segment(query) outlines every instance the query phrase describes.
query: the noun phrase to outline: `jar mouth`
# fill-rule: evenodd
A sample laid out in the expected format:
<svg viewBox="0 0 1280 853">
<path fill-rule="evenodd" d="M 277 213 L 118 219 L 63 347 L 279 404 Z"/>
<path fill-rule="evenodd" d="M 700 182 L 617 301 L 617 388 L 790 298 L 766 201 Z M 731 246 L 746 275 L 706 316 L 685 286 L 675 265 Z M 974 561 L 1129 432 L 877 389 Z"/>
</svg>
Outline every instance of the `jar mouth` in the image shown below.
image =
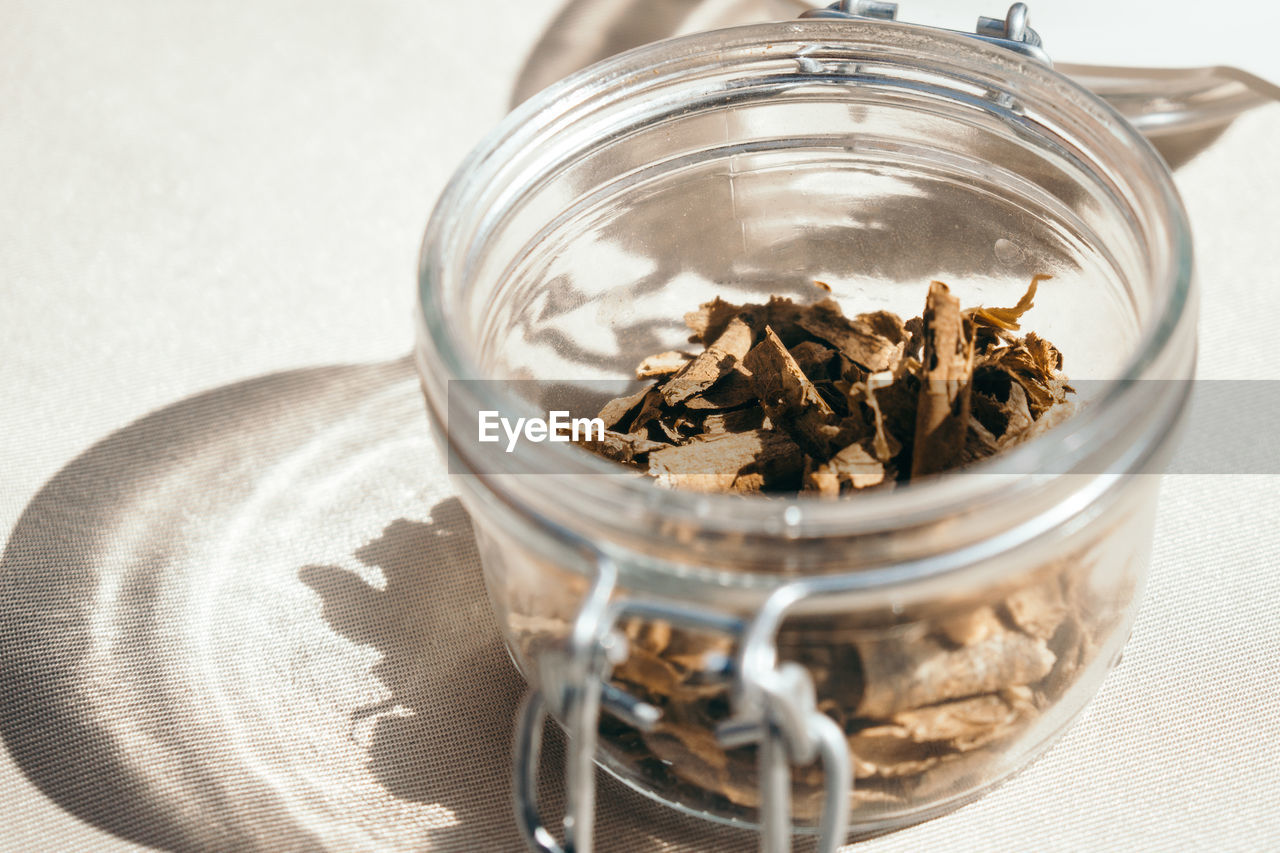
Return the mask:
<svg viewBox="0 0 1280 853">
<path fill-rule="evenodd" d="M 790 538 L 863 535 L 914 526 L 978 504 L 1009 503 L 1045 483 L 1074 473 L 1137 472 L 1165 442 L 1183 402 L 1164 400 L 1170 416 L 1139 431 L 1134 426 L 1152 405 L 1134 401 L 1139 380 L 1188 376 L 1194 351 L 1170 354 L 1172 341 L 1189 339 L 1194 322 L 1191 238 L 1185 213 L 1165 164 L 1142 136 L 1101 100 L 1041 63 L 965 37 L 911 25 L 883 22 L 804 20 L 704 33 L 647 45 L 598 63 L 547 88 L 507 116 L 464 161 L 438 201 L 425 235 L 419 269 L 418 363 L 432 416 L 443 429 L 449 380 L 486 379 L 475 344 L 452 312 L 447 289 L 483 247 L 471 242 L 494 214 L 489 208 L 515 191 L 498 187 L 505 163 L 553 133 L 584 132 L 573 126 L 599 103 L 659 97 L 662 84 L 707 64 L 780 58 L 792 44 L 819 44 L 914 67 L 944 68 L 963 87 L 999 91 L 1016 79 L 1017 97 L 1089 127 L 1123 174 L 1127 185 L 1141 187 L 1140 204 L 1155 261 L 1151 273 L 1159 300 L 1142 326 L 1132 353 L 1103 393 L 1060 425 L 968 469 L 983 476 L 941 476 L 892 490 L 861 493 L 853 504 L 799 495 L 765 500 L 664 489 L 649 479 L 616 476 L 617 466 L 571 445 L 550 443 L 527 446 L 512 458 L 510 473 L 552 476 L 559 491 L 573 478 L 565 503 L 616 513 L 621 522 L 639 515 L 654 521 L 693 519 L 722 531 L 783 533 Z M 497 382 L 467 383 L 481 408 L 526 413 L 530 405 Z M 535 514 L 555 515 L 557 510 L 539 507 L 536 498 L 516 499 Z M 533 496 L 535 478 L 521 478 L 517 490 Z"/>
</svg>

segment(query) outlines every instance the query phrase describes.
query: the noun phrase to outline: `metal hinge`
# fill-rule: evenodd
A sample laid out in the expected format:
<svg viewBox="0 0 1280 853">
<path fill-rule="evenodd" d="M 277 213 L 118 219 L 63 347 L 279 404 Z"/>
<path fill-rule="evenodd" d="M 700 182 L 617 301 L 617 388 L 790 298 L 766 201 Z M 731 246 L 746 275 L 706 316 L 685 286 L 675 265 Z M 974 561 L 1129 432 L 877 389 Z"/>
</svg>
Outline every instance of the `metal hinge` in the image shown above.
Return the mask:
<svg viewBox="0 0 1280 853">
<path fill-rule="evenodd" d="M 1037 60 L 1051 66 L 1051 60 L 1043 48 L 1041 38 L 1028 24 L 1028 8 L 1025 3 L 1019 2 L 1012 5 L 1003 19 L 979 16 L 974 32 L 968 32 L 938 28 L 944 31 L 957 33 L 1002 47 Z M 811 10 L 802 14 L 800 18 L 826 18 L 892 21 L 897 19 L 897 3 L 880 0 L 840 0 L 825 8 Z"/>
</svg>

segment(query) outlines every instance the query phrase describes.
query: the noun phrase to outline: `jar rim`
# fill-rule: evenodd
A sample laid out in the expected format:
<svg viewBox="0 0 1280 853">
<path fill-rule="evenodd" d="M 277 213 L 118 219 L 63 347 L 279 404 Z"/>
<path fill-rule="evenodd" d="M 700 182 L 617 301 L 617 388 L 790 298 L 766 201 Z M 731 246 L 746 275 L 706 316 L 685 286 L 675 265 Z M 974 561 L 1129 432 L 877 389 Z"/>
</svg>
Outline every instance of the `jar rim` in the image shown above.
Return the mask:
<svg viewBox="0 0 1280 853">
<path fill-rule="evenodd" d="M 910 24 L 814 19 L 727 29 L 670 39 L 630 50 L 571 75 L 524 102 L 489 133 L 460 166 L 437 203 L 424 237 L 419 268 L 418 361 L 425 388 L 438 380 L 485 378 L 447 311 L 442 292 L 449 274 L 450 253 L 471 250 L 459 228 L 460 213 L 477 200 L 485 174 L 493 176 L 495 164 L 521 150 L 539 129 L 547 128 L 596 97 L 631 97 L 653 73 L 714 62 L 737 62 L 746 67 L 768 47 L 771 60 L 787 55 L 775 49 L 780 44 L 809 42 L 874 51 L 897 48 L 890 58 L 900 60 L 909 50 L 917 62 L 945 62 L 984 82 L 999 83 L 999 74 L 1015 78 L 1024 101 L 1039 99 L 1052 108 L 1071 109 L 1100 128 L 1141 178 L 1154 208 L 1150 211 L 1168 250 L 1162 256 L 1163 268 L 1155 271 L 1160 303 L 1116 381 L 1098 398 L 1054 428 L 973 467 L 999 478 L 939 476 L 904 488 L 858 494 L 856 514 L 845 501 L 820 500 L 803 494 L 763 500 L 744 500 L 741 496 L 663 489 L 648 478 L 581 476 L 582 497 L 599 506 L 640 506 L 655 518 L 712 520 L 723 529 L 751 530 L 786 517 L 789 536 L 813 536 L 886 532 L 943 515 L 999 489 L 1008 496 L 1031 487 L 1036 478 L 1063 476 L 1067 460 L 1081 460 L 1136 415 L 1122 404 L 1128 388 L 1147 375 L 1194 313 L 1190 227 L 1168 170 L 1151 145 L 1110 106 L 1064 76 L 1037 61 L 973 39 Z M 566 444 L 544 443 L 527 447 L 511 473 L 616 474 L 616 465 Z M 484 382 L 476 392 L 486 408 L 516 412 L 527 405 Z M 439 426 L 446 424 L 441 396 L 433 405 L 428 387 L 428 403 Z M 1154 448 L 1129 448 L 1126 460 L 1146 460 Z M 1144 439 L 1157 446 L 1172 428 L 1171 422 Z"/>
</svg>

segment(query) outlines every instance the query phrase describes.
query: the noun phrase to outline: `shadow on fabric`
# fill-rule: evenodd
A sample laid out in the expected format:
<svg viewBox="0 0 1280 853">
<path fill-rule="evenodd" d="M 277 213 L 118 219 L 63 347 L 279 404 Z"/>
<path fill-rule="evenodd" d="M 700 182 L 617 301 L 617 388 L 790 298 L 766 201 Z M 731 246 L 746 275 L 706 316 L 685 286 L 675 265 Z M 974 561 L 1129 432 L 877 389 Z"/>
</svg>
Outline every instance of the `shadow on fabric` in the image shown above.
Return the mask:
<svg viewBox="0 0 1280 853">
<path fill-rule="evenodd" d="M 317 850 L 325 845 L 307 825 L 291 818 L 289 798 L 247 769 L 229 748 L 193 682 L 186 636 L 190 610 L 174 591 L 197 587 L 201 560 L 190 555 L 198 528 L 213 536 L 218 520 L 210 495 L 225 504 L 241 501 L 255 489 L 254 475 L 306 442 L 325 424 L 414 374 L 407 358 L 386 364 L 314 368 L 268 375 L 212 390 L 164 408 L 108 436 L 63 468 L 30 501 L 11 533 L 0 563 L 0 736 L 17 765 L 44 794 L 77 818 L 129 841 L 174 851 L 234 850 Z"/>
<path fill-rule="evenodd" d="M 127 841 L 171 851 L 457 850 L 520 850 L 510 800 L 511 723 L 523 685 L 504 650 L 482 583 L 470 520 L 456 497 L 424 499 L 424 477 L 437 495 L 447 493 L 430 448 L 413 366 L 405 359 L 387 364 L 299 370 L 236 383 L 175 403 L 112 434 L 67 465 L 32 498 L 12 532 L 0 562 L 0 738 L 26 778 L 69 814 Z M 755 845 L 752 837 L 681 816 L 600 774 L 598 825 L 601 849 L 738 851 Z M 550 725 L 541 794 L 549 824 L 562 808 L 560 733 Z M 261 497 L 275 491 L 274 511 Z M 307 553 L 336 556 L 307 562 Z"/>
<path fill-rule="evenodd" d="M 355 555 L 361 563 L 381 569 L 384 585 L 378 589 L 338 566 L 306 566 L 299 576 L 324 601 L 323 616 L 337 634 L 381 652 L 373 672 L 392 693 L 389 699 L 355 712 L 357 725 L 363 717 L 377 717 L 369 751 L 371 771 L 393 796 L 443 806 L 456 818 L 452 826 L 431 831 L 431 850 L 523 850 L 524 844 L 513 821 L 510 794 L 512 721 L 524 686 L 505 652 L 479 573 L 456 573 L 444 579 L 433 568 L 441 559 L 479 561 L 469 519 L 460 502 L 454 497 L 433 506 L 429 523 L 398 519 Z M 741 850 L 757 843 L 750 835 L 685 818 L 635 793 L 613 778 L 598 772 L 600 843 L 601 850 Z M 545 819 L 550 827 L 563 812 L 564 794 L 556 774 L 562 770 L 564 739 L 558 727 L 550 726 L 539 793 Z M 802 838 L 797 849 L 808 849 L 810 840 Z"/>
<path fill-rule="evenodd" d="M 384 585 L 379 589 L 341 567 L 314 565 L 300 569 L 299 579 L 322 598 L 324 620 L 341 636 L 382 653 L 372 672 L 392 694 L 387 700 L 356 710 L 352 726 L 374 719 L 368 750 L 370 771 L 392 796 L 411 801 L 440 804 L 452 817 L 448 825 L 430 830 L 432 849 L 465 850 L 482 839 L 485 849 L 519 850 L 523 844 L 509 815 L 510 727 L 523 685 L 505 654 L 478 572 L 453 573 L 444 579 L 434 568 L 442 558 L 479 564 L 469 518 L 456 497 L 434 505 L 427 523 L 400 518 L 354 555 L 361 563 L 381 569 Z"/>
</svg>

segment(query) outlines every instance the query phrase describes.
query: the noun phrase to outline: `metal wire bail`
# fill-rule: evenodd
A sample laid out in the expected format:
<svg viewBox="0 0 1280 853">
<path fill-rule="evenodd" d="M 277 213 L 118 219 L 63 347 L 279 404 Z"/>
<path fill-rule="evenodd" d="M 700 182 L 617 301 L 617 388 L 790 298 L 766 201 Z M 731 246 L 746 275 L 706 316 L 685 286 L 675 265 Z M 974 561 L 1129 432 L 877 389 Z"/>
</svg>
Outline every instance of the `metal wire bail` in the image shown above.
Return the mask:
<svg viewBox="0 0 1280 853">
<path fill-rule="evenodd" d="M 608 604 L 616 584 L 617 570 L 611 559 L 598 557 L 596 576 L 571 630 L 567 648 L 561 653 L 546 653 L 538 662 L 540 679 L 545 692 L 533 690 L 526 696 L 518 716 L 515 737 L 513 791 L 518 825 L 530 848 L 548 853 L 590 853 L 593 847 L 595 792 L 594 761 L 604 680 L 615 662 L 626 656 L 625 640 L 611 631 L 615 617 Z M 544 825 L 537 806 L 537 778 L 541 754 L 542 732 L 548 709 L 564 720 L 568 741 L 566 761 L 566 810 L 563 822 L 563 845 L 557 843 L 552 832 Z M 656 717 L 631 707 L 635 723 Z"/>
<path fill-rule="evenodd" d="M 602 708 L 641 730 L 651 730 L 661 717 L 658 709 L 631 696 L 606 681 L 610 670 L 627 656 L 626 640 L 613 628 L 623 615 L 665 620 L 673 624 L 744 638 L 740 665 L 735 668 L 732 704 L 736 714 L 717 732 L 727 748 L 754 743 L 760 744 L 762 850 L 772 853 L 789 849 L 791 831 L 790 808 L 790 766 L 821 758 L 826 776 L 827 795 L 820 827 L 820 851 L 834 851 L 846 834 L 848 795 L 852 783 L 850 761 L 841 729 L 817 709 L 813 685 L 806 669 L 790 662 L 777 667 L 773 636 L 786 604 L 775 606 L 798 588 L 791 584 L 770 598 L 750 628 L 739 619 L 665 602 L 611 600 L 618 572 L 611 560 L 599 559 L 596 578 L 575 621 L 565 651 L 544 653 L 538 664 L 543 691 L 530 690 L 518 714 L 514 745 L 513 790 L 518 826 L 531 849 L 548 853 L 589 853 L 593 849 L 594 771 L 598 719 Z M 544 723 L 549 712 L 564 720 L 568 738 L 566 766 L 566 810 L 561 843 L 541 818 L 536 799 Z"/>
<path fill-rule="evenodd" d="M 797 602 L 822 591 L 809 582 L 794 582 L 776 590 L 749 624 L 737 618 L 669 602 L 612 599 L 618 570 L 610 560 L 600 559 L 595 580 L 576 619 L 565 651 L 544 653 L 538 664 L 543 691 L 530 690 L 518 715 L 515 742 L 513 788 L 518 824 L 530 848 L 543 853 L 590 853 L 593 847 L 594 765 L 599 713 L 603 710 L 642 730 L 651 730 L 660 719 L 659 709 L 632 697 L 606 681 L 612 667 L 626 658 L 626 640 L 613 628 L 623 615 L 660 620 L 690 628 L 720 632 L 741 639 L 738 661 L 725 676 L 732 676 L 731 717 L 717 729 L 717 738 L 727 748 L 759 744 L 761 849 L 767 853 L 785 853 L 791 842 L 791 767 L 821 760 L 825 776 L 823 809 L 819 827 L 818 851 L 834 853 L 847 834 L 849 796 L 853 783 L 850 757 L 842 729 L 816 707 L 815 691 L 809 672 L 800 664 L 777 661 L 776 634 L 784 614 Z M 565 721 L 568 738 L 566 777 L 566 813 L 561 844 L 539 815 L 536 793 L 543 729 L 548 712 Z"/>
<path fill-rule="evenodd" d="M 741 646 L 733 701 L 734 716 L 719 727 L 716 736 L 727 747 L 758 743 L 761 787 L 760 825 L 762 853 L 785 853 L 791 847 L 791 765 L 807 765 L 820 758 L 824 773 L 823 807 L 818 828 L 818 853 L 834 853 L 847 836 L 850 798 L 854 782 L 848 745 L 840 725 L 817 709 L 815 691 L 809 671 L 797 663 L 778 663 L 776 636 L 785 614 L 796 604 L 819 591 L 810 583 L 799 581 L 778 588 L 768 599 L 748 627 Z"/>
</svg>

